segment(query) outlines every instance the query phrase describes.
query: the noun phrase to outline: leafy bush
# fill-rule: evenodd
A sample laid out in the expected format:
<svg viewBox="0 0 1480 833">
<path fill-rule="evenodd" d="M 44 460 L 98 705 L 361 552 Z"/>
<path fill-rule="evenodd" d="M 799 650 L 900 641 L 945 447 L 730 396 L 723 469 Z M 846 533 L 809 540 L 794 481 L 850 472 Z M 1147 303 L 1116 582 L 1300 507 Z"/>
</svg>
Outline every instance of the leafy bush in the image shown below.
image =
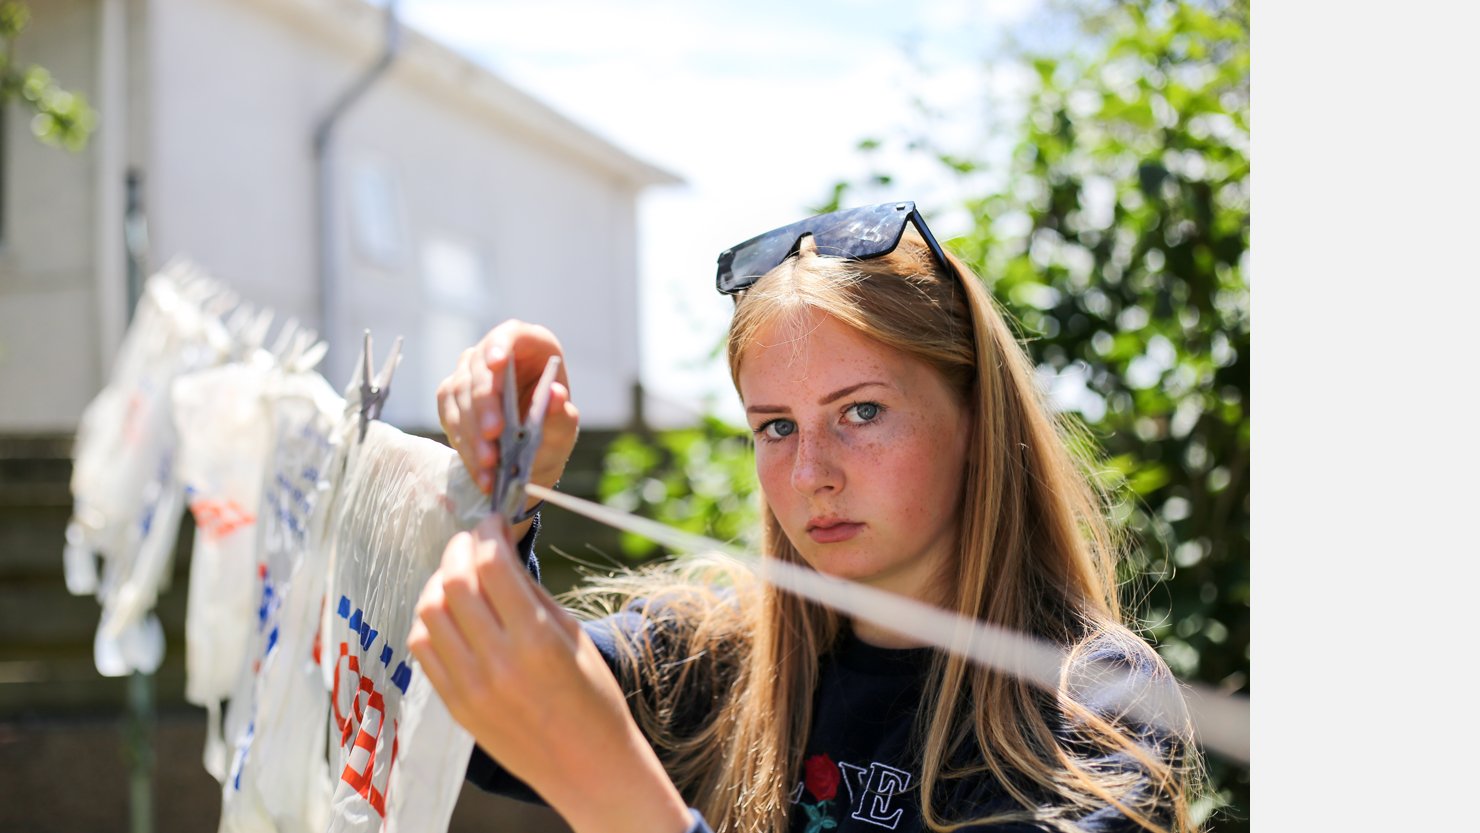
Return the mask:
<svg viewBox="0 0 1480 833">
<path fill-rule="evenodd" d="M 749 431 L 706 416 L 699 426 L 647 435 L 623 434 L 608 447 L 598 491 L 604 504 L 646 516 L 686 531 L 750 547 L 759 525 L 759 497 L 754 475 L 752 440 Z M 640 559 L 658 554 L 658 547 L 647 539 L 625 532 L 621 543 L 627 556 Z"/>
</svg>

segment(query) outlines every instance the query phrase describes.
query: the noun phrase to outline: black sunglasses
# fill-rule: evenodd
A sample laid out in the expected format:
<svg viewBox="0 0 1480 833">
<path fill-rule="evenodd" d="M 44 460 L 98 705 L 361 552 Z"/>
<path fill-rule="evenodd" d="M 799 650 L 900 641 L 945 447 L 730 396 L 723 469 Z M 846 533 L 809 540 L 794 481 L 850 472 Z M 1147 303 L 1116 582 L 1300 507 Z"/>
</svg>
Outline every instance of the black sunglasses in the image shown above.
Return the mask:
<svg viewBox="0 0 1480 833">
<path fill-rule="evenodd" d="M 818 254 L 860 260 L 881 256 L 893 251 L 901 240 L 906 223 L 912 222 L 946 273 L 954 275 L 954 270 L 913 202 L 895 202 L 848 209 L 811 217 L 764 233 L 727 249 L 719 255 L 716 285 L 720 293 L 733 295 L 750 287 L 758 279 L 798 251 L 802 237 L 812 234 Z"/>
</svg>

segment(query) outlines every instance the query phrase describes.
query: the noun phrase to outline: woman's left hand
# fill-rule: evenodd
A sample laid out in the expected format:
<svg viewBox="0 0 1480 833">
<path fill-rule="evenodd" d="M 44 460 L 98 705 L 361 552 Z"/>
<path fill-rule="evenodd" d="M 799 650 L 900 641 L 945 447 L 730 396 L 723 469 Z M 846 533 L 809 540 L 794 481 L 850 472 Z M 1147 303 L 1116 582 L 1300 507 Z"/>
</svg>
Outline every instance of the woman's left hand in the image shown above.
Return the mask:
<svg viewBox="0 0 1480 833">
<path fill-rule="evenodd" d="M 407 644 L 453 716 L 494 760 L 535 790 L 578 831 L 619 829 L 684 831 L 691 821 L 684 803 L 633 720 L 622 691 L 598 650 L 576 621 L 528 576 L 501 517 L 489 516 L 471 533 L 457 534 L 446 547 L 441 565 L 423 589 Z"/>
</svg>

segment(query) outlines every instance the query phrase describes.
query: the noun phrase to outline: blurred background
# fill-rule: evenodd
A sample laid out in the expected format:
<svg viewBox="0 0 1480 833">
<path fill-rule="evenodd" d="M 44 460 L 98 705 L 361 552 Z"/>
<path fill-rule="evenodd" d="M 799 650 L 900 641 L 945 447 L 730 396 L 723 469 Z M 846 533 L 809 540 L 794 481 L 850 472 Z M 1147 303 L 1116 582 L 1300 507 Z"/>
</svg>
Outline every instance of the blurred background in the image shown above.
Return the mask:
<svg viewBox="0 0 1480 833">
<path fill-rule="evenodd" d="M 1096 442 L 1082 450 L 1128 540 L 1123 592 L 1141 627 L 1181 677 L 1249 695 L 1249 11 L 1247 2 L 1062 2 L 1058 0 L 681 4 L 676 2 L 518 4 L 501 0 L 0 0 L 0 703 L 0 830 L 130 830 L 130 773 L 149 773 L 153 830 L 207 830 L 218 824 L 219 788 L 199 762 L 205 712 L 183 702 L 183 632 L 189 516 L 160 607 L 169 649 L 159 673 L 143 680 L 101 678 L 91 663 L 97 601 L 68 594 L 61 575 L 72 435 L 82 410 L 105 382 L 145 276 L 183 255 L 251 301 L 316 327 L 331 347 L 321 371 L 338 386 L 348 380 L 360 331 L 407 340 L 384 419 L 412 433 L 435 434 L 434 389 L 462 349 L 498 320 L 514 316 L 551 326 L 565 342 L 584 427 L 566 489 L 720 538 L 740 538 L 755 514 L 748 444 L 718 351 L 729 305 L 712 287 L 714 255 L 732 243 L 817 210 L 912 198 L 1012 315 L 1057 406 Z M 643 543 L 564 515 L 542 537 L 551 588 L 570 586 L 579 573 L 662 555 Z M 1210 756 L 1208 789 L 1197 808 L 1214 831 L 1248 829 L 1248 768 Z M 561 829 L 548 812 L 464 791 L 452 829 Z M 147 693 L 148 721 L 129 718 L 130 688 Z"/>
</svg>

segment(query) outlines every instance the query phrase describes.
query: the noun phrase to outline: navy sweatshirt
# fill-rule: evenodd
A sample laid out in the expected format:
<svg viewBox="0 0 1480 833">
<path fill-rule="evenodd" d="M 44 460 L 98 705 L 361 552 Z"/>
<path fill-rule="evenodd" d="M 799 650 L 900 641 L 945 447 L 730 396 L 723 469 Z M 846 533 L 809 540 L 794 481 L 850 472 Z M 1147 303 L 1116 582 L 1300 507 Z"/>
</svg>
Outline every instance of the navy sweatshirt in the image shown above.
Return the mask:
<svg viewBox="0 0 1480 833">
<path fill-rule="evenodd" d="M 910 741 L 932 655 L 931 649 L 887 649 L 870 645 L 848 633 L 820 660 L 811 731 L 806 744 L 801 775 L 791 794 L 790 830 L 799 833 L 869 833 L 925 830 L 919 811 L 918 764 Z M 944 806 L 952 817 L 986 815 L 1016 807 L 989 776 L 964 785 L 957 781 Z M 466 778 L 484 790 L 529 801 L 540 801 L 539 797 L 475 746 Z M 583 626 L 619 679 L 616 633 L 633 633 L 643 622 L 639 613 L 630 610 Z M 1077 826 L 1086 833 L 1115 833 L 1140 829 L 1111 806 L 1080 819 Z M 1048 829 L 1032 823 L 996 825 L 988 829 L 1002 833 L 1026 833 Z M 531 564 L 535 528 L 520 544 Z M 709 830 L 702 817 L 695 811 L 690 833 Z"/>
</svg>

